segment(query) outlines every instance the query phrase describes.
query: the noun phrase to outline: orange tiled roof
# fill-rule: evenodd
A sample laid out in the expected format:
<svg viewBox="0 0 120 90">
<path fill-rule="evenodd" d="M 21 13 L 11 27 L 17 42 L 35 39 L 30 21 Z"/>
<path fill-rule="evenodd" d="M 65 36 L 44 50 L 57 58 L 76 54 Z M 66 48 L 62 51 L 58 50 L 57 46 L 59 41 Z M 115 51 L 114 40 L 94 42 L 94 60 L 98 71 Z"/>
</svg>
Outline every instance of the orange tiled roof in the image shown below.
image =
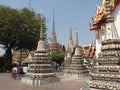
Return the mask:
<svg viewBox="0 0 120 90">
<path fill-rule="evenodd" d="M 101 7 L 97 5 L 96 6 L 96 11 L 92 21 L 92 24 L 90 26 L 90 30 L 95 30 L 100 28 L 100 24 L 104 22 L 105 22 L 106 18 L 105 19 L 106 13 L 106 0 L 103 0 L 102 3 Z M 110 4 L 111 8 L 111 13 L 113 11 L 120 2 L 119 0 L 112 0 Z"/>
</svg>

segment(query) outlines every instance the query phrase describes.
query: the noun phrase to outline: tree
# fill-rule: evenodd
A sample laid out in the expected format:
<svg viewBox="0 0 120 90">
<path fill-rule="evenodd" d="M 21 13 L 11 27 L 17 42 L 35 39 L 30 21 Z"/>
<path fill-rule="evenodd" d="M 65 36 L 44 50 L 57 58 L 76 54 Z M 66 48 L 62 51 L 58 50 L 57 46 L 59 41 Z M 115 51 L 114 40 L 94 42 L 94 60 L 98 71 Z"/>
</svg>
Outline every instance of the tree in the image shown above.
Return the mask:
<svg viewBox="0 0 120 90">
<path fill-rule="evenodd" d="M 8 69 L 10 69 L 9 68 L 11 64 L 12 58 L 12 53 L 11 51 L 12 49 L 17 50 L 21 50 L 22 52 L 22 49 L 33 50 L 35 50 L 37 45 L 37 43 L 39 39 L 40 24 L 41 22 L 40 18 L 41 14 L 37 14 L 32 10 L 33 11 L 28 10 L 30 9 L 24 8 L 20 10 L 15 9 L 8 7 L 4 6 L 0 6 L 0 44 L 4 46 L 5 52 L 4 56 L 4 60 L 6 63 L 4 65 L 5 68 Z M 45 31 L 46 30 L 46 26 L 44 26 Z"/>
<path fill-rule="evenodd" d="M 55 62 L 60 64 L 60 66 L 63 61 L 64 61 L 65 53 L 54 53 L 56 54 L 51 54 L 51 60 Z"/>
<path fill-rule="evenodd" d="M 18 13 L 17 15 L 18 11 L 14 9 L 9 8 L 11 7 L 0 6 L 0 44 L 4 45 L 4 48 L 6 52 L 5 51 L 4 57 L 4 61 L 7 63 L 4 63 L 4 67 L 8 69 L 7 67 L 11 67 L 10 66 L 12 59 L 12 54 L 11 49 L 15 47 L 15 42 L 17 41 L 16 37 L 17 33 L 15 32 L 17 32 L 16 27 L 15 25 L 18 20 L 17 17 L 18 19 Z M 17 19 L 14 19 L 15 18 Z"/>
</svg>

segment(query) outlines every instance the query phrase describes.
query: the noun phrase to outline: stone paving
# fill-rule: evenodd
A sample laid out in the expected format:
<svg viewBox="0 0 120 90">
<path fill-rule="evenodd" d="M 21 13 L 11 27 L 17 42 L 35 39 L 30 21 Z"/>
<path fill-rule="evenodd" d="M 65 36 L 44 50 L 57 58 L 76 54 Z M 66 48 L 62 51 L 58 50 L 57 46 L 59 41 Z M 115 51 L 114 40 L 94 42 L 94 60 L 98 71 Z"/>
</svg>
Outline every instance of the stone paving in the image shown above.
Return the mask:
<svg viewBox="0 0 120 90">
<path fill-rule="evenodd" d="M 25 84 L 21 83 L 21 80 L 19 79 L 13 80 L 15 79 L 11 78 L 11 74 L 9 73 L 0 73 L 0 90 L 81 90 L 79 89 L 85 85 L 85 81 L 91 78 L 89 77 L 85 77 L 80 79 L 70 78 L 63 76 L 63 73 L 61 72 L 58 73 L 56 73 L 57 75 L 61 80 L 60 82 L 50 84 L 38 86 L 32 86 Z"/>
</svg>

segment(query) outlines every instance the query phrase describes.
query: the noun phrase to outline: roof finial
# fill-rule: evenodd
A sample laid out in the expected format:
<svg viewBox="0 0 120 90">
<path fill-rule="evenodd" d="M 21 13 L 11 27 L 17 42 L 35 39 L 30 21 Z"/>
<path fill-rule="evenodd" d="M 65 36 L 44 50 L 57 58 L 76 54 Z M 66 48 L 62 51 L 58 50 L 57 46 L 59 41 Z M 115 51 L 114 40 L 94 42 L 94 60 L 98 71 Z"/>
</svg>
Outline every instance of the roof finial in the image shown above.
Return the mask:
<svg viewBox="0 0 120 90">
<path fill-rule="evenodd" d="M 97 8 L 100 9 L 100 6 L 98 4 L 94 3 Z"/>
<path fill-rule="evenodd" d="M 78 26 L 76 26 L 76 46 L 79 46 L 78 35 Z"/>
<path fill-rule="evenodd" d="M 44 20 L 42 12 L 42 9 L 39 10 L 41 10 L 40 13 L 41 13 L 40 17 L 41 21 L 40 26 L 40 40 L 44 40 L 44 28 L 43 30 L 44 26 Z"/>
</svg>

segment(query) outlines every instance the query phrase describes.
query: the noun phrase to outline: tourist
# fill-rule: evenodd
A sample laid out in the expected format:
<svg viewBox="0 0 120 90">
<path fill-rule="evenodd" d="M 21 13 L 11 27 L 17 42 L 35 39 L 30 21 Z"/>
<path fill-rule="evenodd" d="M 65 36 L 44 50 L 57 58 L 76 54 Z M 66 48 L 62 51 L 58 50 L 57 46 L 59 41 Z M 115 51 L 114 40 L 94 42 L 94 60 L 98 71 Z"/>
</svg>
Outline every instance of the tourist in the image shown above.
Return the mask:
<svg viewBox="0 0 120 90">
<path fill-rule="evenodd" d="M 59 73 L 60 69 L 60 66 L 57 62 L 57 70 Z"/>
<path fill-rule="evenodd" d="M 12 78 L 16 79 L 17 75 L 17 67 L 13 67 L 12 70 Z"/>
<path fill-rule="evenodd" d="M 21 78 L 24 74 L 22 65 L 18 65 L 18 76 L 21 80 Z"/>
<path fill-rule="evenodd" d="M 28 67 L 25 65 L 23 68 L 24 76 L 28 71 Z"/>
</svg>

